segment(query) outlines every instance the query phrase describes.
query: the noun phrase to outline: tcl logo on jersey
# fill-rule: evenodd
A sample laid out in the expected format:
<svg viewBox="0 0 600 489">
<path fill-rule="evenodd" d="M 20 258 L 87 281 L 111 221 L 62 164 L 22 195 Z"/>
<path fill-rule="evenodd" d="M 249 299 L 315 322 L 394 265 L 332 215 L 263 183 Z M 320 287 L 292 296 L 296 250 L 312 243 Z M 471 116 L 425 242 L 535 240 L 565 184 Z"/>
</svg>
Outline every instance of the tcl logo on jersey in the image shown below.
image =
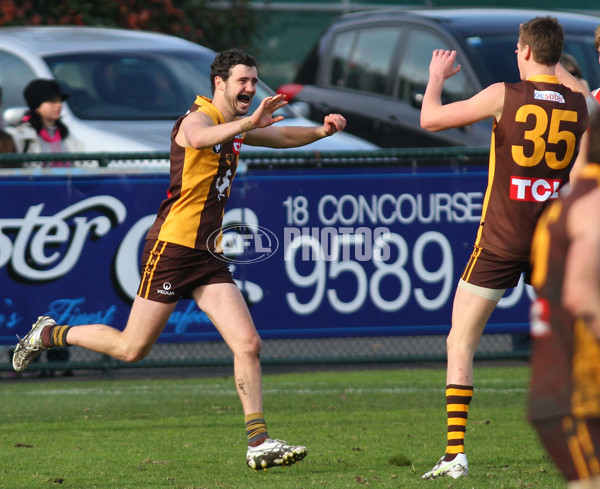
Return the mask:
<svg viewBox="0 0 600 489">
<path fill-rule="evenodd" d="M 558 191 L 561 184 L 561 180 L 549 179 L 551 180 L 521 177 L 511 176 L 510 197 L 513 200 L 539 202 L 543 202 L 552 199 L 558 198 Z"/>
<path fill-rule="evenodd" d="M 233 150 L 234 154 L 238 155 L 240 154 L 241 146 L 242 148 L 243 139 L 240 134 L 235 136 L 233 142 Z"/>
</svg>

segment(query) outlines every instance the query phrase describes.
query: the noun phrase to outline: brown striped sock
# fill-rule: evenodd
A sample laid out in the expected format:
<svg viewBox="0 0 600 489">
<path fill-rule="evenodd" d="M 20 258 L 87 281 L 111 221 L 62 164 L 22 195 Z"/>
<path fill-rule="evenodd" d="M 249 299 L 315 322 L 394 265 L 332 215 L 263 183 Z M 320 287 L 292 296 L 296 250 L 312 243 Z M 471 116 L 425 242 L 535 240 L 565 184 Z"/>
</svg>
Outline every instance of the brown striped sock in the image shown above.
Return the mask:
<svg viewBox="0 0 600 489">
<path fill-rule="evenodd" d="M 269 437 L 263 413 L 259 412 L 260 413 L 253 413 L 245 416 L 245 424 L 248 440 L 248 446 L 256 446 L 262 443 L 265 439 Z"/>
<path fill-rule="evenodd" d="M 447 420 L 447 445 L 444 460 L 449 461 L 453 460 L 458 453 L 464 453 L 464 442 L 469 406 L 473 396 L 473 386 L 469 386 L 450 384 L 446 386 Z"/>
<path fill-rule="evenodd" d="M 44 347 L 48 348 L 57 347 L 62 347 L 71 346 L 66 342 L 66 337 L 70 326 L 65 325 L 61 326 L 58 325 L 54 326 L 48 326 L 43 329 L 41 334 Z"/>
</svg>

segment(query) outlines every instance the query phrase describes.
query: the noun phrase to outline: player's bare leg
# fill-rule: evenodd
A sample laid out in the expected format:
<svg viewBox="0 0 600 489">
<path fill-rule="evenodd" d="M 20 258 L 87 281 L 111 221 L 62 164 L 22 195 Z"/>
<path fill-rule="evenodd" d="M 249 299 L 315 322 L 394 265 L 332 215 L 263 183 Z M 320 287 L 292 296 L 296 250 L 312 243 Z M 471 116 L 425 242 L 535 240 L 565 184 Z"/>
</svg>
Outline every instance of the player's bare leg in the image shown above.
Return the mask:
<svg viewBox="0 0 600 489">
<path fill-rule="evenodd" d="M 256 330 L 245 302 L 237 286 L 229 283 L 222 283 L 199 287 L 194 292 L 194 299 L 199 307 L 207 314 L 231 350 L 234 356 L 234 372 L 236 387 L 242 403 L 244 413 L 262 412 L 262 390 L 260 356 L 261 340 Z"/>
<path fill-rule="evenodd" d="M 257 442 L 251 443 L 252 435 L 249 431 L 249 443 L 246 459 L 248 466 L 255 470 L 278 466 L 290 465 L 304 458 L 307 453 L 305 446 L 288 445 L 285 441 L 271 439 L 266 430 L 263 413 L 262 378 L 260 361 L 261 339 L 257 332 L 245 302 L 237 286 L 233 284 L 225 283 L 204 286 L 197 288 L 193 295 L 198 306 L 206 313 L 222 336 L 234 355 L 234 374 L 236 385 L 248 426 L 256 427 L 260 434 L 256 436 Z"/>
<path fill-rule="evenodd" d="M 430 471 L 424 474 L 421 478 L 430 479 L 445 476 L 456 478 L 468 476 L 468 463 L 464 450 L 464 436 L 466 428 L 468 409 L 473 393 L 473 360 L 475 352 L 486 324 L 497 303 L 498 302 L 477 295 L 459 286 L 456 292 L 453 306 L 452 321 L 452 327 L 447 339 L 447 358 L 446 395 L 448 418 L 448 443 L 445 454 Z"/>
<path fill-rule="evenodd" d="M 123 331 L 106 325 L 96 324 L 70 327 L 67 337 L 67 341 L 69 345 L 79 346 L 93 351 L 109 355 L 120 360 L 131 362 L 139 361 L 147 355 L 163 330 L 177 303 L 165 304 L 148 300 L 137 296 L 134 301 L 126 327 Z"/>
<path fill-rule="evenodd" d="M 13 354 L 13 367 L 16 371 L 21 372 L 44 351 L 55 346 L 78 346 L 114 357 L 127 362 L 134 362 L 143 358 L 148 354 L 156 340 L 162 331 L 176 303 L 163 304 L 136 297 L 125 329 L 121 331 L 108 325 L 96 324 L 75 326 L 57 325 L 53 318 L 46 316 L 40 316 L 30 331 L 24 338 L 20 339 Z"/>
<path fill-rule="evenodd" d="M 461 287 L 457 287 L 453 305 L 452 320 L 452 326 L 447 339 L 447 384 L 473 385 L 473 358 L 486 324 L 498 303 L 475 294 Z"/>
</svg>

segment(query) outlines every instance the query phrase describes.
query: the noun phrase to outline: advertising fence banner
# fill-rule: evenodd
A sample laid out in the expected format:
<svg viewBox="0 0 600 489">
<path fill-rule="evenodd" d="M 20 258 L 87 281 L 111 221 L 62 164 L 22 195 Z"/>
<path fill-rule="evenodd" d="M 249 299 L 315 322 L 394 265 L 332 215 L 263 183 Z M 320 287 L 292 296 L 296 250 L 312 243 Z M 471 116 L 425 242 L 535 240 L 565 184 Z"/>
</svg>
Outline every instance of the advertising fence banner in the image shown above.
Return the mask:
<svg viewBox="0 0 600 489">
<path fill-rule="evenodd" d="M 296 338 L 445 334 L 449 329 L 453 292 L 473 245 L 482 208 L 487 176 L 486 168 L 435 167 L 420 169 L 409 167 L 378 167 L 365 165 L 348 168 L 302 168 L 251 170 L 235 178 L 225 215 L 222 241 L 226 259 L 250 306 L 254 321 L 263 338 Z M 39 314 L 50 314 L 60 324 L 102 323 L 124 328 L 140 277 L 139 262 L 144 239 L 168 187 L 167 173 L 77 173 L 4 176 L 0 181 L 0 344 L 10 345 L 26 333 Z M 220 338 L 208 319 L 191 300 L 181 300 L 159 340 L 165 342 L 214 340 Z M 508 291 L 490 320 L 486 333 L 526 332 L 531 289 L 522 284 Z M 169 283 L 161 284 L 167 294 Z"/>
</svg>

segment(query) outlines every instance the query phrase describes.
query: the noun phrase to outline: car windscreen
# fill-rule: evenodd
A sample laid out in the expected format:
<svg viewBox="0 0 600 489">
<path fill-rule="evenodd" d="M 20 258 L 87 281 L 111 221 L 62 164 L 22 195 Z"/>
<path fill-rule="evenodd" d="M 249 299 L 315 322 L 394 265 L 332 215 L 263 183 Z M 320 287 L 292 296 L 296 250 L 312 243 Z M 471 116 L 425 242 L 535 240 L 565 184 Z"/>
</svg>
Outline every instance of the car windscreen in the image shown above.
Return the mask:
<svg viewBox="0 0 600 489">
<path fill-rule="evenodd" d="M 479 76 L 485 86 L 498 82 L 504 81 L 514 83 L 520 80 L 515 51 L 517 40 L 514 33 L 472 36 L 464 38 L 464 43 L 473 61 L 474 69 L 479 72 Z M 600 71 L 592 35 L 580 35 L 566 33 L 564 52 L 573 55 L 582 69 L 584 79 L 586 79 L 591 87 L 600 86 Z"/>
<path fill-rule="evenodd" d="M 210 67 L 213 58 L 200 53 L 186 52 L 86 52 L 45 58 L 55 77 L 70 96 L 67 100 L 69 107 L 76 117 L 83 120 L 174 120 L 186 112 L 195 100 L 196 94 L 211 98 Z M 263 84 L 259 83 L 250 112 L 255 109 L 263 98 L 274 93 Z"/>
</svg>

